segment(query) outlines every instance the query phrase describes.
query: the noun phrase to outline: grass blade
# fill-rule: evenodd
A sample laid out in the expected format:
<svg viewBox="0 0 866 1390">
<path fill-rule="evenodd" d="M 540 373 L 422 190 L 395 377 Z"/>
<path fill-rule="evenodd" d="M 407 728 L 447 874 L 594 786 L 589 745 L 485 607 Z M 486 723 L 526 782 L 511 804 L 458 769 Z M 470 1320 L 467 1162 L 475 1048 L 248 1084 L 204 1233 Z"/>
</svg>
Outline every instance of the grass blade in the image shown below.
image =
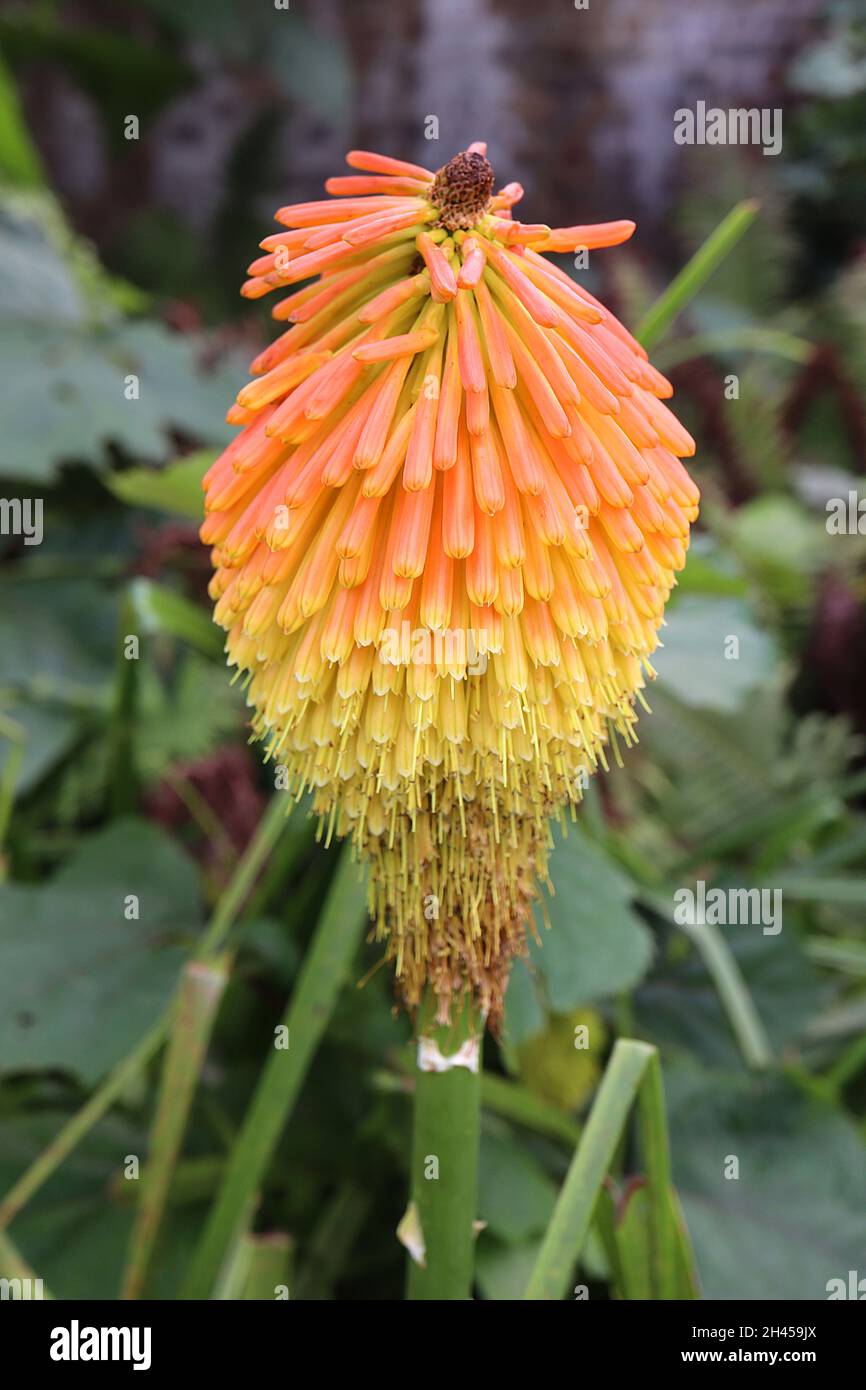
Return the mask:
<svg viewBox="0 0 866 1390">
<path fill-rule="evenodd" d="M 669 1300 L 677 1296 L 677 1242 L 670 1203 L 671 1185 L 670 1157 L 661 1068 L 656 1051 L 648 1061 L 638 1094 L 641 1137 L 647 1183 L 651 1279 L 655 1298 Z"/>
<path fill-rule="evenodd" d="M 766 1070 L 773 1065 L 772 1047 L 745 980 L 727 942 L 712 923 L 697 925 L 679 924 L 679 929 L 684 932 L 695 945 L 713 982 L 747 1065 L 757 1070 Z"/>
<path fill-rule="evenodd" d="M 149 1062 L 168 1035 L 174 1015 L 172 1004 L 133 1050 L 117 1064 L 76 1114 L 72 1116 L 56 1137 L 21 1176 L 0 1203 L 0 1233 L 4 1230 L 18 1213 L 60 1166 L 68 1155 L 103 1116 Z M 269 805 L 216 908 L 196 954 L 198 960 L 212 959 L 223 946 L 262 864 L 279 837 L 286 818 L 285 804 L 278 793 Z"/>
<path fill-rule="evenodd" d="M 215 908 L 210 922 L 195 955 L 200 960 L 212 959 L 223 949 L 230 931 L 250 893 L 262 867 L 276 846 L 287 823 L 287 803 L 278 791 L 272 798 L 259 823 L 256 830 Z"/>
<path fill-rule="evenodd" d="M 0 774 L 0 850 L 4 844 L 14 805 L 19 775 L 24 761 L 26 734 L 24 728 L 16 721 L 0 713 L 0 738 L 5 738 L 9 743 L 9 749 Z M 0 882 L 5 876 L 5 863 L 0 860 Z"/>
<path fill-rule="evenodd" d="M 643 889 L 640 899 L 689 938 L 697 950 L 717 992 L 721 1004 L 747 1065 L 757 1070 L 767 1070 L 774 1062 L 772 1046 L 749 989 L 736 960 L 721 932 L 711 923 L 692 924 L 675 922 L 669 901 L 663 894 Z"/>
<path fill-rule="evenodd" d="M 0 1204 L 0 1233 L 4 1230 L 27 1203 L 60 1166 L 68 1155 L 103 1116 L 148 1063 L 164 1040 L 167 1027 L 167 1015 L 149 1031 L 136 1048 L 117 1064 L 98 1088 L 9 1190 Z"/>
<path fill-rule="evenodd" d="M 26 1299 L 53 1300 L 54 1296 L 45 1286 L 43 1282 L 24 1259 L 12 1241 L 4 1232 L 0 1232 L 0 1275 L 3 1279 L 16 1282 L 27 1286 Z M 39 1292 L 33 1293 L 34 1284 Z M 12 1299 L 17 1296 L 13 1292 Z M 4 1294 L 4 1299 L 9 1295 Z M 19 1289 L 19 1294 L 23 1292 Z"/>
<path fill-rule="evenodd" d="M 649 1060 L 656 1051 L 649 1045 L 638 1041 L 619 1039 L 615 1046 L 567 1174 L 524 1295 L 529 1300 L 559 1300 L 564 1296 L 576 1261 L 583 1246 L 602 1186 Z"/>
<path fill-rule="evenodd" d="M 759 205 L 755 200 L 745 200 L 736 205 L 727 215 L 649 309 L 635 331 L 635 335 L 645 348 L 649 349 L 657 343 L 677 316 L 702 288 L 715 270 L 731 251 L 751 225 L 757 214 Z"/>
<path fill-rule="evenodd" d="M 270 1301 L 288 1296 L 293 1265 L 294 1243 L 288 1233 L 276 1232 L 256 1235 L 248 1232 L 241 1239 L 220 1294 L 223 1300 Z"/>
<path fill-rule="evenodd" d="M 282 1022 L 288 1031 L 288 1049 L 274 1049 L 264 1068 L 228 1162 L 224 1181 L 193 1259 L 181 1296 L 192 1300 L 210 1297 L 228 1253 L 242 1232 L 245 1215 L 260 1186 L 307 1073 L 313 1055 L 329 1019 L 367 919 L 366 903 L 358 885 L 358 871 L 347 849 L 343 851 L 296 986 Z"/>
<path fill-rule="evenodd" d="M 142 1296 L 190 1110 L 219 1005 L 228 979 L 228 961 L 224 958 L 215 962 L 190 961 L 184 971 L 175 1007 L 175 1019 L 164 1065 L 146 1166 L 121 1289 L 121 1299 L 135 1299 Z"/>
</svg>

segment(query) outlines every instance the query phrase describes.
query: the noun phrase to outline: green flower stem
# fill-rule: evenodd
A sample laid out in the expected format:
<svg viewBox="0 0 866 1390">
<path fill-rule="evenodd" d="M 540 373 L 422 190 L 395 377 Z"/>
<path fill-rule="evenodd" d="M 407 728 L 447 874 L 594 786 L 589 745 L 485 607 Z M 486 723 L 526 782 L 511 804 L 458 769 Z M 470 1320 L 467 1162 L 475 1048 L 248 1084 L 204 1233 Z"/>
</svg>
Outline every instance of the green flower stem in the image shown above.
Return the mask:
<svg viewBox="0 0 866 1390">
<path fill-rule="evenodd" d="M 18 1213 L 60 1166 L 68 1155 L 125 1091 L 131 1081 L 139 1075 L 165 1040 L 175 1016 L 173 1003 L 133 1050 L 114 1067 L 102 1083 L 12 1187 L 0 1204 L 0 1231 L 4 1230 Z M 278 839 L 285 821 L 286 805 L 278 792 L 268 807 L 216 907 L 208 927 L 195 954 L 195 960 L 210 960 L 219 953 L 236 919 L 260 868 Z"/>
<path fill-rule="evenodd" d="M 573 1148 L 579 1142 L 582 1127 L 563 1109 L 539 1096 L 518 1082 L 496 1074 L 481 1071 L 481 1103 L 483 1109 L 546 1137 L 561 1141 Z M 400 1073 L 378 1070 L 371 1075 L 371 1084 L 377 1089 L 414 1093 L 414 1079 L 417 1074 L 414 1058 L 407 1049 L 396 1053 L 393 1060 Z"/>
<path fill-rule="evenodd" d="M 646 313 L 635 331 L 635 335 L 645 348 L 649 349 L 657 343 L 680 312 L 703 287 L 706 282 L 752 224 L 760 207 L 755 200 L 747 200 L 735 205 Z"/>
<path fill-rule="evenodd" d="M 306 807 L 301 807 L 285 818 L 283 828 L 247 900 L 245 914 L 250 920 L 254 920 L 267 911 L 271 903 L 280 901 L 284 887 L 302 860 L 309 859 L 314 847 L 314 822 L 307 813 Z"/>
<path fill-rule="evenodd" d="M 135 1299 L 142 1296 L 159 1229 L 165 1210 L 169 1190 L 216 1015 L 229 975 L 228 958 L 211 962 L 191 961 L 184 970 L 175 1007 L 176 1013 L 162 1073 L 159 1096 L 152 1129 L 148 1157 L 121 1290 L 122 1299 Z"/>
<path fill-rule="evenodd" d="M 426 1039 L 444 1070 L 416 1069 L 410 1207 L 405 1220 L 409 1249 L 407 1291 L 409 1300 L 469 1300 L 472 1294 L 480 1132 L 481 1083 L 480 1064 L 483 1021 L 467 996 L 460 1005 L 454 1004 L 454 1020 L 448 1027 L 434 1024 L 435 1000 L 426 1000 L 418 1019 L 420 1062 L 422 1041 Z M 475 1067 L 453 1064 L 454 1055 L 468 1053 L 475 1058 Z M 411 1248 L 418 1240 L 424 1251 Z"/>
<path fill-rule="evenodd" d="M 229 1159 L 222 1187 L 210 1214 L 180 1296 L 197 1300 L 210 1297 L 228 1255 L 242 1234 L 244 1220 L 259 1189 L 306 1076 L 312 1057 L 325 1029 L 367 920 L 366 903 L 358 883 L 358 870 L 348 850 L 344 849 L 282 1024 L 287 1030 L 288 1048 L 275 1048 L 264 1068 Z"/>
</svg>

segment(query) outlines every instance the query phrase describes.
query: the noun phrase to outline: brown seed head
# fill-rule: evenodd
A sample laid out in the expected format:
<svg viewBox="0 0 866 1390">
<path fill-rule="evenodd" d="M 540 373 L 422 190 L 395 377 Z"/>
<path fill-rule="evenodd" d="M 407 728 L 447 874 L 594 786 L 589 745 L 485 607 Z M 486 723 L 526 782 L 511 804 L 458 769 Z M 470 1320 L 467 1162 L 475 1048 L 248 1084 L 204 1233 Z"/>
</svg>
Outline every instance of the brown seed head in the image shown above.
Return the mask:
<svg viewBox="0 0 866 1390">
<path fill-rule="evenodd" d="M 477 152 L 460 152 L 437 171 L 429 200 L 439 211 L 439 224 L 449 230 L 468 229 L 474 226 L 487 211 L 492 193 L 494 176 L 492 167 L 484 155 Z"/>
</svg>

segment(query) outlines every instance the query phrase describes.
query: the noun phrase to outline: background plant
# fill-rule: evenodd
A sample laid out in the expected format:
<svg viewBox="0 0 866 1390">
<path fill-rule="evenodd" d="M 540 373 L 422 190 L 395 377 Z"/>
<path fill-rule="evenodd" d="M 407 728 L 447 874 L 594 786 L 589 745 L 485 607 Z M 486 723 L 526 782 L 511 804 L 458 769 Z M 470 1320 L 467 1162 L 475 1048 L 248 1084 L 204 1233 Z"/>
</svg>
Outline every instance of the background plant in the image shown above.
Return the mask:
<svg viewBox="0 0 866 1390">
<path fill-rule="evenodd" d="M 0 806 L 4 883 L 0 891 L 0 1215 L 2 1274 L 23 1259 L 59 1297 L 116 1297 L 127 1274 L 142 1183 L 124 1177 L 128 1156 L 158 1159 L 169 1176 L 155 1249 L 131 1265 L 146 1292 L 169 1298 L 189 1291 L 255 1088 L 277 1131 L 229 1251 L 215 1294 L 256 1296 L 286 1281 L 294 1298 L 402 1298 L 406 1259 L 395 1234 L 405 1214 L 411 1113 L 409 1023 L 393 1015 L 386 973 L 375 974 L 347 864 L 319 846 L 301 807 L 282 828 L 270 773 L 245 746 L 245 712 L 205 606 L 206 559 L 195 541 L 200 476 L 227 433 L 219 423 L 250 353 L 234 289 L 276 185 L 280 119 L 351 121 L 356 34 L 333 44 L 297 15 L 283 48 L 226 6 L 150 5 L 115 21 L 69 21 L 58 5 L 3 10 L 0 97 L 0 411 L 4 497 L 43 497 L 46 539 L 38 548 L 4 537 L 0 582 Z M 866 825 L 862 755 L 863 535 L 828 536 L 825 501 L 857 487 L 866 454 L 866 282 L 857 243 L 864 225 L 851 191 L 862 160 L 862 34 L 842 5 L 792 63 L 785 149 L 777 162 L 729 149 L 720 165 L 689 150 L 668 222 L 678 236 L 618 255 L 605 290 L 633 326 L 735 205 L 757 200 L 761 212 L 652 349 L 701 445 L 702 526 L 672 605 L 640 749 L 595 787 L 553 859 L 552 929 L 512 978 L 503 1039 L 485 1043 L 475 1295 L 511 1299 L 534 1287 L 550 1229 L 583 1246 L 573 1276 L 596 1297 L 643 1297 L 655 1290 L 647 1236 L 665 1168 L 645 1091 L 655 1063 L 626 1047 L 656 1046 L 663 1065 L 672 1171 L 706 1297 L 822 1298 L 827 1279 L 856 1267 L 863 1250 L 862 1172 L 866 1002 Z M 159 121 L 204 89 L 196 55 L 206 41 L 217 65 L 249 82 L 251 118 L 227 140 L 216 212 L 198 227 L 135 198 L 112 214 L 58 191 L 57 154 L 30 133 L 33 72 L 80 94 L 105 137 L 106 188 L 130 160 L 160 149 Z M 748 927 L 693 933 L 673 921 L 674 891 L 696 882 L 782 887 L 785 928 L 777 938 Z M 592 1213 L 556 1206 L 597 1096 L 630 1117 Z M 178 1024 L 178 987 L 204 959 L 213 992 L 188 986 L 186 1023 L 200 1044 L 180 1111 L 161 1110 L 167 1036 Z M 311 1005 L 324 1008 L 321 1037 L 280 1095 L 264 1081 L 277 1027 Z M 337 950 L 331 998 L 304 964 L 312 937 Z M 151 132 L 133 152 L 117 132 L 131 107 Z M 138 921 L 122 916 L 128 894 L 147 904 Z M 139 661 L 120 656 L 124 635 L 139 636 Z M 739 660 L 722 659 L 725 635 L 738 635 Z M 138 401 L 123 398 L 130 373 L 142 382 Z M 727 1156 L 740 1159 L 739 1181 L 723 1177 Z M 729 375 L 739 377 L 739 398 L 723 397 Z"/>
</svg>

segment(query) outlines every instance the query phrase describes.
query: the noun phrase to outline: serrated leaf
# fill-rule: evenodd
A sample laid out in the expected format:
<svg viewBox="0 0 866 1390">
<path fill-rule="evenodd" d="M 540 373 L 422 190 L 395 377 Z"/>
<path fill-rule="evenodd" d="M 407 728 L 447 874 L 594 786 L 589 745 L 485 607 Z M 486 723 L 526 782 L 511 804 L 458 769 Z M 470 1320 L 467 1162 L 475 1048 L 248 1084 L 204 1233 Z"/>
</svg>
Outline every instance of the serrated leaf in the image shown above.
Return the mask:
<svg viewBox="0 0 866 1390">
<path fill-rule="evenodd" d="M 43 322 L 0 323 L 0 429 L 10 444 L 4 455 L 3 474 L 35 482 L 51 481 L 63 463 L 78 460 L 105 467 L 107 444 L 118 446 L 134 457 L 158 459 L 165 455 L 170 430 L 179 429 L 198 439 L 220 444 L 232 436 L 223 418 L 242 374 L 236 362 L 208 375 L 199 367 L 199 342 L 171 332 L 156 323 L 134 322 L 96 329 Z M 130 377 L 138 378 L 138 399 L 127 399 Z"/>
</svg>

